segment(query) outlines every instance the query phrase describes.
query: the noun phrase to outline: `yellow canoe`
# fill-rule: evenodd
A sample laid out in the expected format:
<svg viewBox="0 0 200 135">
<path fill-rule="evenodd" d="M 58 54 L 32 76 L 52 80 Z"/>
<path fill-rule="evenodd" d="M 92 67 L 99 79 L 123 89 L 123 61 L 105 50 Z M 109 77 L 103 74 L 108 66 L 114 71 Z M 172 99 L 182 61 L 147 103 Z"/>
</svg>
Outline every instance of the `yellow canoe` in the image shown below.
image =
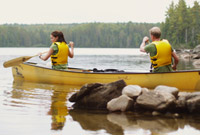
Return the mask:
<svg viewBox="0 0 200 135">
<path fill-rule="evenodd" d="M 185 91 L 196 91 L 200 90 L 200 70 L 194 71 L 180 71 L 163 73 L 137 72 L 114 72 L 116 73 L 110 72 L 93 72 L 92 70 L 88 70 L 75 68 L 70 68 L 66 71 L 58 70 L 54 70 L 52 69 L 39 66 L 35 63 L 29 63 L 31 62 L 27 63 L 24 63 L 17 66 L 12 67 L 12 71 L 14 79 L 14 81 L 19 81 L 17 80 L 24 81 L 42 83 L 54 84 L 58 84 L 75 85 L 79 86 L 83 85 L 87 83 L 108 83 L 122 79 L 129 85 L 131 84 L 133 85 L 137 85 L 151 89 L 152 89 L 159 85 L 165 85 L 169 86 L 176 87 L 180 90 Z"/>
</svg>

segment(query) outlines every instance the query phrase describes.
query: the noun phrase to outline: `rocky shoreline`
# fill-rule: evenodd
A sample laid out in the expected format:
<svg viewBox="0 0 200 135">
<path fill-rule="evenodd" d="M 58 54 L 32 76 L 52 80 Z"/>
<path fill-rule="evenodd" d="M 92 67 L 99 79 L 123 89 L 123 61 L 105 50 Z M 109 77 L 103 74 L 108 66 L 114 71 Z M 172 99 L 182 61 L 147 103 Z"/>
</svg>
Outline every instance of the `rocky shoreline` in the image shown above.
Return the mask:
<svg viewBox="0 0 200 135">
<path fill-rule="evenodd" d="M 86 84 L 80 88 L 78 92 L 73 94 L 69 99 L 70 102 L 74 102 L 73 107 L 75 109 L 103 110 L 111 112 L 127 112 L 125 111 L 142 112 L 142 113 L 149 112 L 153 115 L 158 115 L 161 113 L 172 113 L 178 116 L 178 113 L 185 113 L 194 114 L 200 112 L 200 92 L 180 92 L 177 88 L 165 86 L 161 85 L 152 90 L 146 88 L 142 88 L 137 85 L 126 85 L 125 80 L 119 80 L 117 81 L 106 84 L 96 83 L 90 84 Z"/>
<path fill-rule="evenodd" d="M 198 45 L 193 49 L 176 49 L 176 52 L 180 59 L 188 60 L 192 60 L 192 64 L 196 67 L 200 67 L 200 45 Z"/>
</svg>

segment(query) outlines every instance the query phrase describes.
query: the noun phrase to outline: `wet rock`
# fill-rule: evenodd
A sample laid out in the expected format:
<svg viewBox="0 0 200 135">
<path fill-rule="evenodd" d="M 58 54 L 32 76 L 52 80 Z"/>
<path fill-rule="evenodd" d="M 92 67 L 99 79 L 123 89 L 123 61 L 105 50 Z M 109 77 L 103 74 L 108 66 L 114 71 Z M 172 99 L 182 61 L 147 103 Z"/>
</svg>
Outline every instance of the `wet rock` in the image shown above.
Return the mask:
<svg viewBox="0 0 200 135">
<path fill-rule="evenodd" d="M 124 111 L 131 110 L 131 107 L 132 109 L 134 103 L 133 99 L 132 99 L 126 95 L 121 95 L 120 97 L 112 99 L 112 100 L 108 102 L 107 107 L 108 110 L 111 111 L 122 111 L 122 112 Z"/>
<path fill-rule="evenodd" d="M 106 84 L 89 84 L 82 87 L 79 92 L 76 93 L 69 98 L 69 101 L 74 102 L 76 103 L 72 106 L 75 108 L 90 109 L 106 109 L 107 107 L 107 103 L 111 100 L 120 96 L 121 96 L 122 90 L 126 85 L 126 83 L 122 80 L 120 80 L 118 81 Z"/>
<path fill-rule="evenodd" d="M 148 92 L 141 93 L 143 94 L 139 96 L 136 101 L 137 105 L 143 108 L 148 110 L 161 111 L 168 109 L 172 109 L 169 107 L 175 104 L 175 98 L 172 94 L 163 92 L 162 93 L 158 93 L 154 91 L 150 91 Z"/>
<path fill-rule="evenodd" d="M 134 98 L 138 96 L 142 93 L 142 88 L 140 86 L 136 85 L 129 85 L 125 87 L 124 87 L 122 91 L 122 94 L 127 95 L 129 97 Z"/>
<path fill-rule="evenodd" d="M 156 92 L 165 92 L 170 93 L 176 97 L 177 97 L 179 91 L 178 88 L 174 87 L 164 86 L 165 85 L 161 85 L 157 86 L 154 90 Z"/>
</svg>

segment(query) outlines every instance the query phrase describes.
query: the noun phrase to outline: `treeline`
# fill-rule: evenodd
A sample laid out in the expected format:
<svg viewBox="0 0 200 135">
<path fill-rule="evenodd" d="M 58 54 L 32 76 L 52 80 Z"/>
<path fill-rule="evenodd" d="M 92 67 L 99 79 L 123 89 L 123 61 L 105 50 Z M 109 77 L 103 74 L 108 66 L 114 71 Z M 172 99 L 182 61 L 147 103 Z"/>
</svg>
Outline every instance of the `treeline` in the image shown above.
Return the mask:
<svg viewBox="0 0 200 135">
<path fill-rule="evenodd" d="M 179 0 L 178 4 L 174 5 L 173 1 L 167 10 L 165 22 L 161 23 L 135 23 L 131 22 L 125 23 L 94 23 L 72 24 L 38 24 L 32 25 L 12 24 L 8 24 L 0 25 L 0 47 L 49 47 L 51 43 L 50 40 L 50 34 L 52 31 L 59 30 L 63 32 L 67 41 L 74 41 L 76 47 L 80 47 L 85 48 L 85 47 L 96 48 L 138 48 L 144 36 L 149 36 L 149 29 L 154 26 L 161 27 L 162 33 L 162 38 L 168 39 L 174 48 L 193 48 L 200 43 L 200 5 L 196 0 L 193 7 L 187 7 L 185 0 Z"/>
<path fill-rule="evenodd" d="M 185 0 L 179 0 L 178 4 L 176 5 L 172 2 L 167 11 L 166 16 L 165 22 L 161 25 L 162 30 L 163 34 L 162 37 L 167 38 L 171 43 L 172 44 L 176 45 L 176 47 L 189 48 L 195 48 L 193 47 L 200 43 L 200 5 L 196 0 L 194 3 L 193 7 L 188 7 L 186 4 Z"/>
<path fill-rule="evenodd" d="M 154 26 L 160 26 L 160 24 L 136 23 L 128 22 L 130 23 L 96 23 L 74 24 L 46 24 L 28 25 L 10 24 L 0 25 L 0 46 L 3 47 L 49 47 L 51 43 L 50 40 L 50 33 L 55 30 L 59 30 L 63 32 L 65 36 L 66 41 L 74 41 L 76 46 L 76 47 L 107 48 L 138 48 L 140 44 L 142 39 L 145 35 L 149 35 L 149 29 Z"/>
</svg>

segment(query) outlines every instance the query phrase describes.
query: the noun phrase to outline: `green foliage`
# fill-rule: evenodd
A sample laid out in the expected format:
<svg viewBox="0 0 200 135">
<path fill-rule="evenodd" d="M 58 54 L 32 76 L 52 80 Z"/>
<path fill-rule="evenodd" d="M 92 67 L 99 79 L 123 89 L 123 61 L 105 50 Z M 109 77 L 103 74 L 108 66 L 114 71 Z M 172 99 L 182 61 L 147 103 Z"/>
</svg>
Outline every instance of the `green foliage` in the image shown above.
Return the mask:
<svg viewBox="0 0 200 135">
<path fill-rule="evenodd" d="M 71 41 L 75 41 L 75 47 L 90 48 L 138 48 L 144 36 L 149 35 L 149 29 L 154 26 L 159 26 L 160 24 L 135 23 L 129 22 L 127 23 L 94 23 L 72 24 L 44 24 L 30 25 L 8 24 L 0 25 L 0 47 L 48 47 L 51 45 L 50 38 L 50 33 L 55 30 L 59 30 L 63 32 L 65 36 L 67 42 Z"/>
<path fill-rule="evenodd" d="M 196 1 L 195 0 L 193 8 L 187 7 L 185 0 L 179 0 L 178 4 L 176 5 L 172 2 L 168 9 L 166 13 L 166 17 L 165 21 L 166 22 L 161 24 L 161 28 L 163 33 L 163 38 L 167 38 L 170 42 L 172 44 L 177 48 L 179 47 L 184 48 L 193 48 L 198 44 L 200 43 L 199 40 L 198 36 L 200 33 L 200 6 L 198 2 Z"/>
<path fill-rule="evenodd" d="M 176 5 L 172 2 L 167 10 L 165 22 L 161 23 L 154 24 L 144 23 L 134 23 L 130 22 L 126 23 L 93 23 L 71 24 L 46 24 L 28 25 L 12 24 L 8 24 L 0 25 L 0 47 L 48 47 L 51 45 L 50 38 L 50 34 L 52 31 L 59 30 L 63 32 L 65 36 L 66 42 L 74 41 L 76 47 L 87 48 L 138 48 L 144 36 L 149 36 L 149 29 L 155 26 L 161 27 L 162 33 L 162 38 L 168 39 L 174 48 L 193 48 L 200 43 L 200 5 L 196 0 L 193 7 L 187 7 L 185 0 L 180 0 Z"/>
</svg>

